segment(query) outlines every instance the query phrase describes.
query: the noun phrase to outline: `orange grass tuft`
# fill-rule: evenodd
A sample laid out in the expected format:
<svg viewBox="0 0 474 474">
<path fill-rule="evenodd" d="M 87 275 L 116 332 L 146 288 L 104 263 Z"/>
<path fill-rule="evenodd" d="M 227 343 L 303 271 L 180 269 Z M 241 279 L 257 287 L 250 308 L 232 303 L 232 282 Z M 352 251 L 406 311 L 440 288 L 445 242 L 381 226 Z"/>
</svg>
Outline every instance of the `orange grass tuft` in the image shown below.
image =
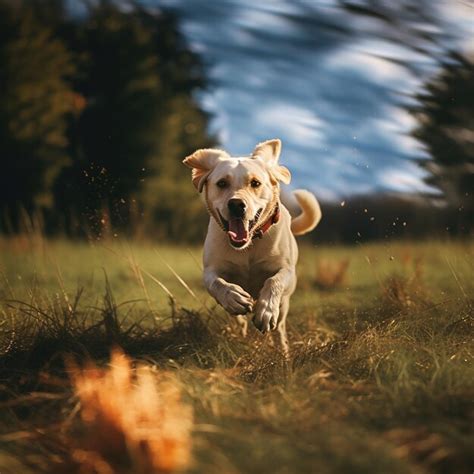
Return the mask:
<svg viewBox="0 0 474 474">
<path fill-rule="evenodd" d="M 73 452 L 74 461 L 81 466 L 78 472 L 85 473 L 134 472 L 138 473 L 161 472 L 168 472 L 183 468 L 189 465 L 191 453 L 191 430 L 193 425 L 191 408 L 181 401 L 179 388 L 175 379 L 168 374 L 155 373 L 150 366 L 138 366 L 134 371 L 130 360 L 120 351 L 116 350 L 112 353 L 110 367 L 103 369 L 91 365 L 83 369 L 72 368 L 70 372 L 73 386 L 80 403 L 82 425 L 78 443 Z"/>
<path fill-rule="evenodd" d="M 316 275 L 314 283 L 317 288 L 321 290 L 331 290 L 347 284 L 347 272 L 349 267 L 350 261 L 349 259 L 345 259 L 338 262 L 326 260 L 323 259 L 318 262 L 316 269 Z"/>
<path fill-rule="evenodd" d="M 400 309 L 408 308 L 426 304 L 426 291 L 423 279 L 424 272 L 423 261 L 421 258 L 412 259 L 408 256 L 404 256 L 403 261 L 406 270 L 404 275 L 394 274 L 387 278 L 382 284 L 382 294 L 386 304 L 388 304 L 395 308 Z"/>
</svg>

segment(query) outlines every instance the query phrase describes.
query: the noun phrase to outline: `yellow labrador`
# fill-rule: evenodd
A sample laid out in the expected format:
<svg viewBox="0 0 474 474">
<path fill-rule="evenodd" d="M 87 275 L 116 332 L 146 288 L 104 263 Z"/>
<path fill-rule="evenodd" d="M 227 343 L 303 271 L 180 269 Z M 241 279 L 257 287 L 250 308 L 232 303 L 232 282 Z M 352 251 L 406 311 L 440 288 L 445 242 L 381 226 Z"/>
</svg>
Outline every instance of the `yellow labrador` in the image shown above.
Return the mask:
<svg viewBox="0 0 474 474">
<path fill-rule="evenodd" d="M 254 312 L 253 322 L 261 332 L 278 329 L 282 351 L 288 355 L 288 343 L 286 331 L 286 318 L 289 308 L 289 302 L 297 282 L 295 268 L 298 256 L 298 250 L 294 235 L 302 235 L 315 228 L 321 217 L 321 211 L 315 196 L 306 190 L 294 190 L 292 197 L 296 199 L 300 214 L 293 218 L 281 200 L 280 182 L 289 184 L 291 176 L 289 170 L 278 163 L 281 147 L 281 140 L 275 139 L 258 144 L 250 157 L 231 157 L 226 152 L 215 149 L 201 149 L 186 158 L 183 163 L 192 169 L 192 181 L 199 192 L 203 194 L 208 211 L 211 216 L 204 248 L 204 280 L 207 290 L 226 311 L 233 315 L 238 315 L 245 335 L 247 321 L 244 315 Z"/>
</svg>

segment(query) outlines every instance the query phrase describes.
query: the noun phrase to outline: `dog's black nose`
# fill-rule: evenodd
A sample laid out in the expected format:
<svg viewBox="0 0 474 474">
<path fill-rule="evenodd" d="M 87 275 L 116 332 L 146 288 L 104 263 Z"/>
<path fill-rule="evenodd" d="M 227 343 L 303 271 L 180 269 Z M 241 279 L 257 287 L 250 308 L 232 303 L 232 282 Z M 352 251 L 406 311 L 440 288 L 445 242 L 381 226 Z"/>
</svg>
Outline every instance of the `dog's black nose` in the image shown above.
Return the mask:
<svg viewBox="0 0 474 474">
<path fill-rule="evenodd" d="M 246 210 L 246 205 L 244 201 L 240 199 L 233 198 L 228 201 L 228 208 L 231 216 L 237 218 L 243 218 L 245 214 Z"/>
</svg>

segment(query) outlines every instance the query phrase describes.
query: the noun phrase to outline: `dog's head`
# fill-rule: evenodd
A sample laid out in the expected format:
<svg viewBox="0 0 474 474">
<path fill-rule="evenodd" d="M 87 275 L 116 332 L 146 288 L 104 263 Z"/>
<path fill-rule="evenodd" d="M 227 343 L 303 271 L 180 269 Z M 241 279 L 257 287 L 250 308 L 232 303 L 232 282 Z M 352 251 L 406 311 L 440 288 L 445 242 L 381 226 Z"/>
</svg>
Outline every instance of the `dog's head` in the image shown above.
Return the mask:
<svg viewBox="0 0 474 474">
<path fill-rule="evenodd" d="M 227 233 L 232 247 L 241 250 L 250 246 L 254 232 L 266 222 L 272 215 L 278 202 L 279 190 L 279 182 L 289 184 L 291 176 L 289 170 L 278 163 L 281 147 L 281 140 L 275 139 L 258 144 L 250 157 L 232 157 L 223 151 L 214 149 L 206 149 L 198 150 L 183 161 L 185 165 L 192 169 L 192 182 L 200 193 L 205 189 L 206 201 L 209 211 Z"/>
</svg>

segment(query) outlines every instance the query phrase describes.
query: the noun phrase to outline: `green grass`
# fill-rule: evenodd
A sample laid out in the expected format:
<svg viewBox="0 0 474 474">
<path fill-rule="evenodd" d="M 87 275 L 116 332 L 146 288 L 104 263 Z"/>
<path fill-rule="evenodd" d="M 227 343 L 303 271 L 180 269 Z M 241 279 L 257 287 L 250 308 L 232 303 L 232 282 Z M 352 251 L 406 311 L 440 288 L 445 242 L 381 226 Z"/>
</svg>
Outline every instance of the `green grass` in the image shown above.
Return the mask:
<svg viewBox="0 0 474 474">
<path fill-rule="evenodd" d="M 62 367 L 64 352 L 90 356 L 103 364 L 112 345 L 120 345 L 132 356 L 173 372 L 182 383 L 186 401 L 192 405 L 195 413 L 194 462 L 189 472 L 222 473 L 348 473 L 412 473 L 471 472 L 474 465 L 473 405 L 474 389 L 473 349 L 474 283 L 474 244 L 466 242 L 381 243 L 354 247 L 302 246 L 298 270 L 299 282 L 288 320 L 292 359 L 286 363 L 273 348 L 271 337 L 253 331 L 243 340 L 234 321 L 208 295 L 201 284 L 201 249 L 147 244 L 111 242 L 91 244 L 19 238 L 0 240 L 2 316 L 0 358 L 2 411 L 0 417 L 1 439 L 0 472 L 27 472 L 26 464 L 36 463 L 48 471 L 48 460 L 61 449 L 37 437 L 38 433 L 53 433 L 61 423 L 75 418 L 71 391 Z M 343 283 L 327 291 L 317 290 L 317 263 L 323 259 L 335 264 L 347 258 L 351 261 Z"/>
</svg>

